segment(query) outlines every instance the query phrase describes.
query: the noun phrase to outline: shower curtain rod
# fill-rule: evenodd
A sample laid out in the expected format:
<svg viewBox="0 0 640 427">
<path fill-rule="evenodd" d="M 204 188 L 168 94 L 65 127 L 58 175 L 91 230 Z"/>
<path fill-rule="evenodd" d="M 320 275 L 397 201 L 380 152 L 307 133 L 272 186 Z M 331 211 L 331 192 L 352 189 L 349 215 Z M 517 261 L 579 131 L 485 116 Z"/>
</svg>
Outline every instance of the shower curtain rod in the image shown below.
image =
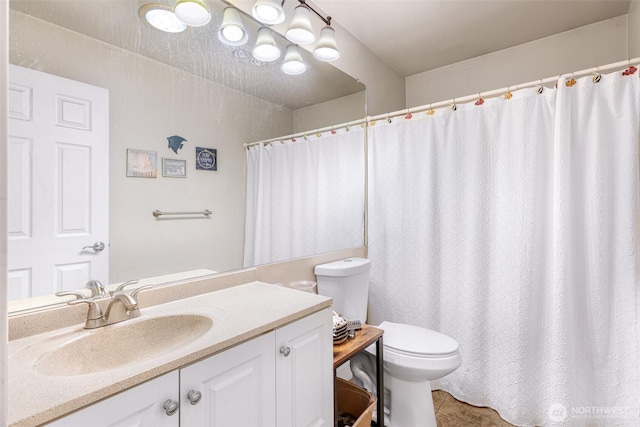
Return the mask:
<svg viewBox="0 0 640 427">
<path fill-rule="evenodd" d="M 439 108 L 456 105 L 478 100 L 480 98 L 488 98 L 502 95 L 512 90 L 519 90 L 544 85 L 549 83 L 556 82 L 560 78 L 561 75 L 533 81 L 527 83 L 508 86 L 503 88 L 479 93 L 459 98 L 455 98 L 430 104 L 367 117 L 357 120 L 317 129 L 293 134 L 281 137 L 263 140 L 251 143 L 245 143 L 243 147 L 249 147 L 261 144 L 269 144 L 280 141 L 281 142 L 288 140 L 302 137 L 306 139 L 312 136 L 319 136 L 324 132 L 340 129 L 348 129 L 353 126 L 361 125 L 373 122 L 377 120 L 389 119 Z M 631 59 L 570 73 L 565 73 L 573 77 L 579 77 L 591 74 L 599 74 L 602 72 L 633 65 L 634 64 L 640 64 L 640 57 Z"/>
</svg>

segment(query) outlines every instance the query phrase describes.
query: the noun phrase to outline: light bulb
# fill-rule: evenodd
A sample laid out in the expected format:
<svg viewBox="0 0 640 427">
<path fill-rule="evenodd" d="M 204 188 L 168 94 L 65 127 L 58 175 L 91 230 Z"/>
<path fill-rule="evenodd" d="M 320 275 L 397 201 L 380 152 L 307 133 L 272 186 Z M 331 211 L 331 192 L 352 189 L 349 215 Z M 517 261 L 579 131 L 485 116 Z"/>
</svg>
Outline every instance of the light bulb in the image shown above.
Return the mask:
<svg viewBox="0 0 640 427">
<path fill-rule="evenodd" d="M 294 44 L 289 44 L 286 49 L 285 57 L 281 68 L 284 73 L 292 75 L 302 74 L 306 71 L 307 67 L 300 53 L 299 47 Z"/>
<path fill-rule="evenodd" d="M 181 21 L 190 26 L 202 26 L 207 24 L 211 18 L 208 8 L 203 0 L 178 0 L 175 7 L 175 14 Z"/>
<path fill-rule="evenodd" d="M 279 0 L 257 0 L 252 9 L 251 14 L 260 22 L 270 25 L 278 24 L 283 22 L 285 18 L 285 13 Z"/>
<path fill-rule="evenodd" d="M 297 6 L 294 11 L 294 16 L 290 25 L 285 34 L 286 38 L 295 44 L 302 45 L 313 43 L 315 39 L 311 25 L 310 18 L 310 9 L 305 5 L 302 4 Z"/>
</svg>

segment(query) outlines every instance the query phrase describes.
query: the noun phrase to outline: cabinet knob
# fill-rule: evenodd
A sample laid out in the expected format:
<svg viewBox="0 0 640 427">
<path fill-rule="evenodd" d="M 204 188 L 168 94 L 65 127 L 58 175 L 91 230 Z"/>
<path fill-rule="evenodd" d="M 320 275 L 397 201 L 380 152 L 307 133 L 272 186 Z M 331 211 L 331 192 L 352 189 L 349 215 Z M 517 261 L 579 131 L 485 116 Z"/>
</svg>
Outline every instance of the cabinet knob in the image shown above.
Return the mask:
<svg viewBox="0 0 640 427">
<path fill-rule="evenodd" d="M 179 408 L 179 404 L 178 402 L 174 400 L 169 399 L 164 402 L 163 407 L 166 411 L 165 411 L 168 416 L 172 416 L 173 415 L 177 412 Z"/>
<path fill-rule="evenodd" d="M 288 357 L 291 351 L 290 347 L 281 346 L 279 351 L 284 357 Z"/>
<path fill-rule="evenodd" d="M 199 403 L 202 397 L 202 394 L 198 391 L 192 390 L 188 392 L 187 397 L 191 405 L 195 405 Z"/>
</svg>

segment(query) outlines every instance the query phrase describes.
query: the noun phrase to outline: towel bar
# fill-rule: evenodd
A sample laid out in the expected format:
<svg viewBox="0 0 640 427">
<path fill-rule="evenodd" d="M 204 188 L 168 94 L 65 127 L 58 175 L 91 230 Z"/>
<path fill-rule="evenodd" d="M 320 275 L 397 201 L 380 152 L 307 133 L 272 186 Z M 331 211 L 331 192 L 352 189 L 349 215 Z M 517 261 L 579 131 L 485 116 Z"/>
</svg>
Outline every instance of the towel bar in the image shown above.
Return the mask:
<svg viewBox="0 0 640 427">
<path fill-rule="evenodd" d="M 204 211 L 200 211 L 178 212 L 163 212 L 159 210 L 155 209 L 152 213 L 154 217 L 159 217 L 163 215 L 203 215 L 207 217 L 212 214 L 212 211 L 205 209 Z"/>
</svg>

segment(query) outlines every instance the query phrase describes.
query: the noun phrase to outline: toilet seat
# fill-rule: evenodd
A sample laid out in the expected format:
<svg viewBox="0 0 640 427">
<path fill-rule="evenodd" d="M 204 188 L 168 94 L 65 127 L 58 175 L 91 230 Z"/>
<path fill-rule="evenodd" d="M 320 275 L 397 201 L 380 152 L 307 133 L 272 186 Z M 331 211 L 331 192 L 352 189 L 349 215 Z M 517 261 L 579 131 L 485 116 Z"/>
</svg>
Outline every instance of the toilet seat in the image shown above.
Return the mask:
<svg viewBox="0 0 640 427">
<path fill-rule="evenodd" d="M 441 333 L 431 330 L 412 325 L 395 323 L 384 321 L 377 327 L 384 330 L 383 340 L 385 352 L 417 358 L 446 358 L 454 356 L 458 353 L 459 347 L 457 342 L 453 339 Z"/>
<path fill-rule="evenodd" d="M 383 339 L 383 355 L 385 372 L 392 372 L 394 376 L 410 381 L 431 380 L 440 378 L 458 368 L 462 362 L 458 344 L 454 339 L 435 331 L 411 325 L 394 323 L 385 321 L 377 327 L 384 330 Z M 376 355 L 375 345 L 370 345 L 366 350 L 371 354 Z"/>
</svg>

